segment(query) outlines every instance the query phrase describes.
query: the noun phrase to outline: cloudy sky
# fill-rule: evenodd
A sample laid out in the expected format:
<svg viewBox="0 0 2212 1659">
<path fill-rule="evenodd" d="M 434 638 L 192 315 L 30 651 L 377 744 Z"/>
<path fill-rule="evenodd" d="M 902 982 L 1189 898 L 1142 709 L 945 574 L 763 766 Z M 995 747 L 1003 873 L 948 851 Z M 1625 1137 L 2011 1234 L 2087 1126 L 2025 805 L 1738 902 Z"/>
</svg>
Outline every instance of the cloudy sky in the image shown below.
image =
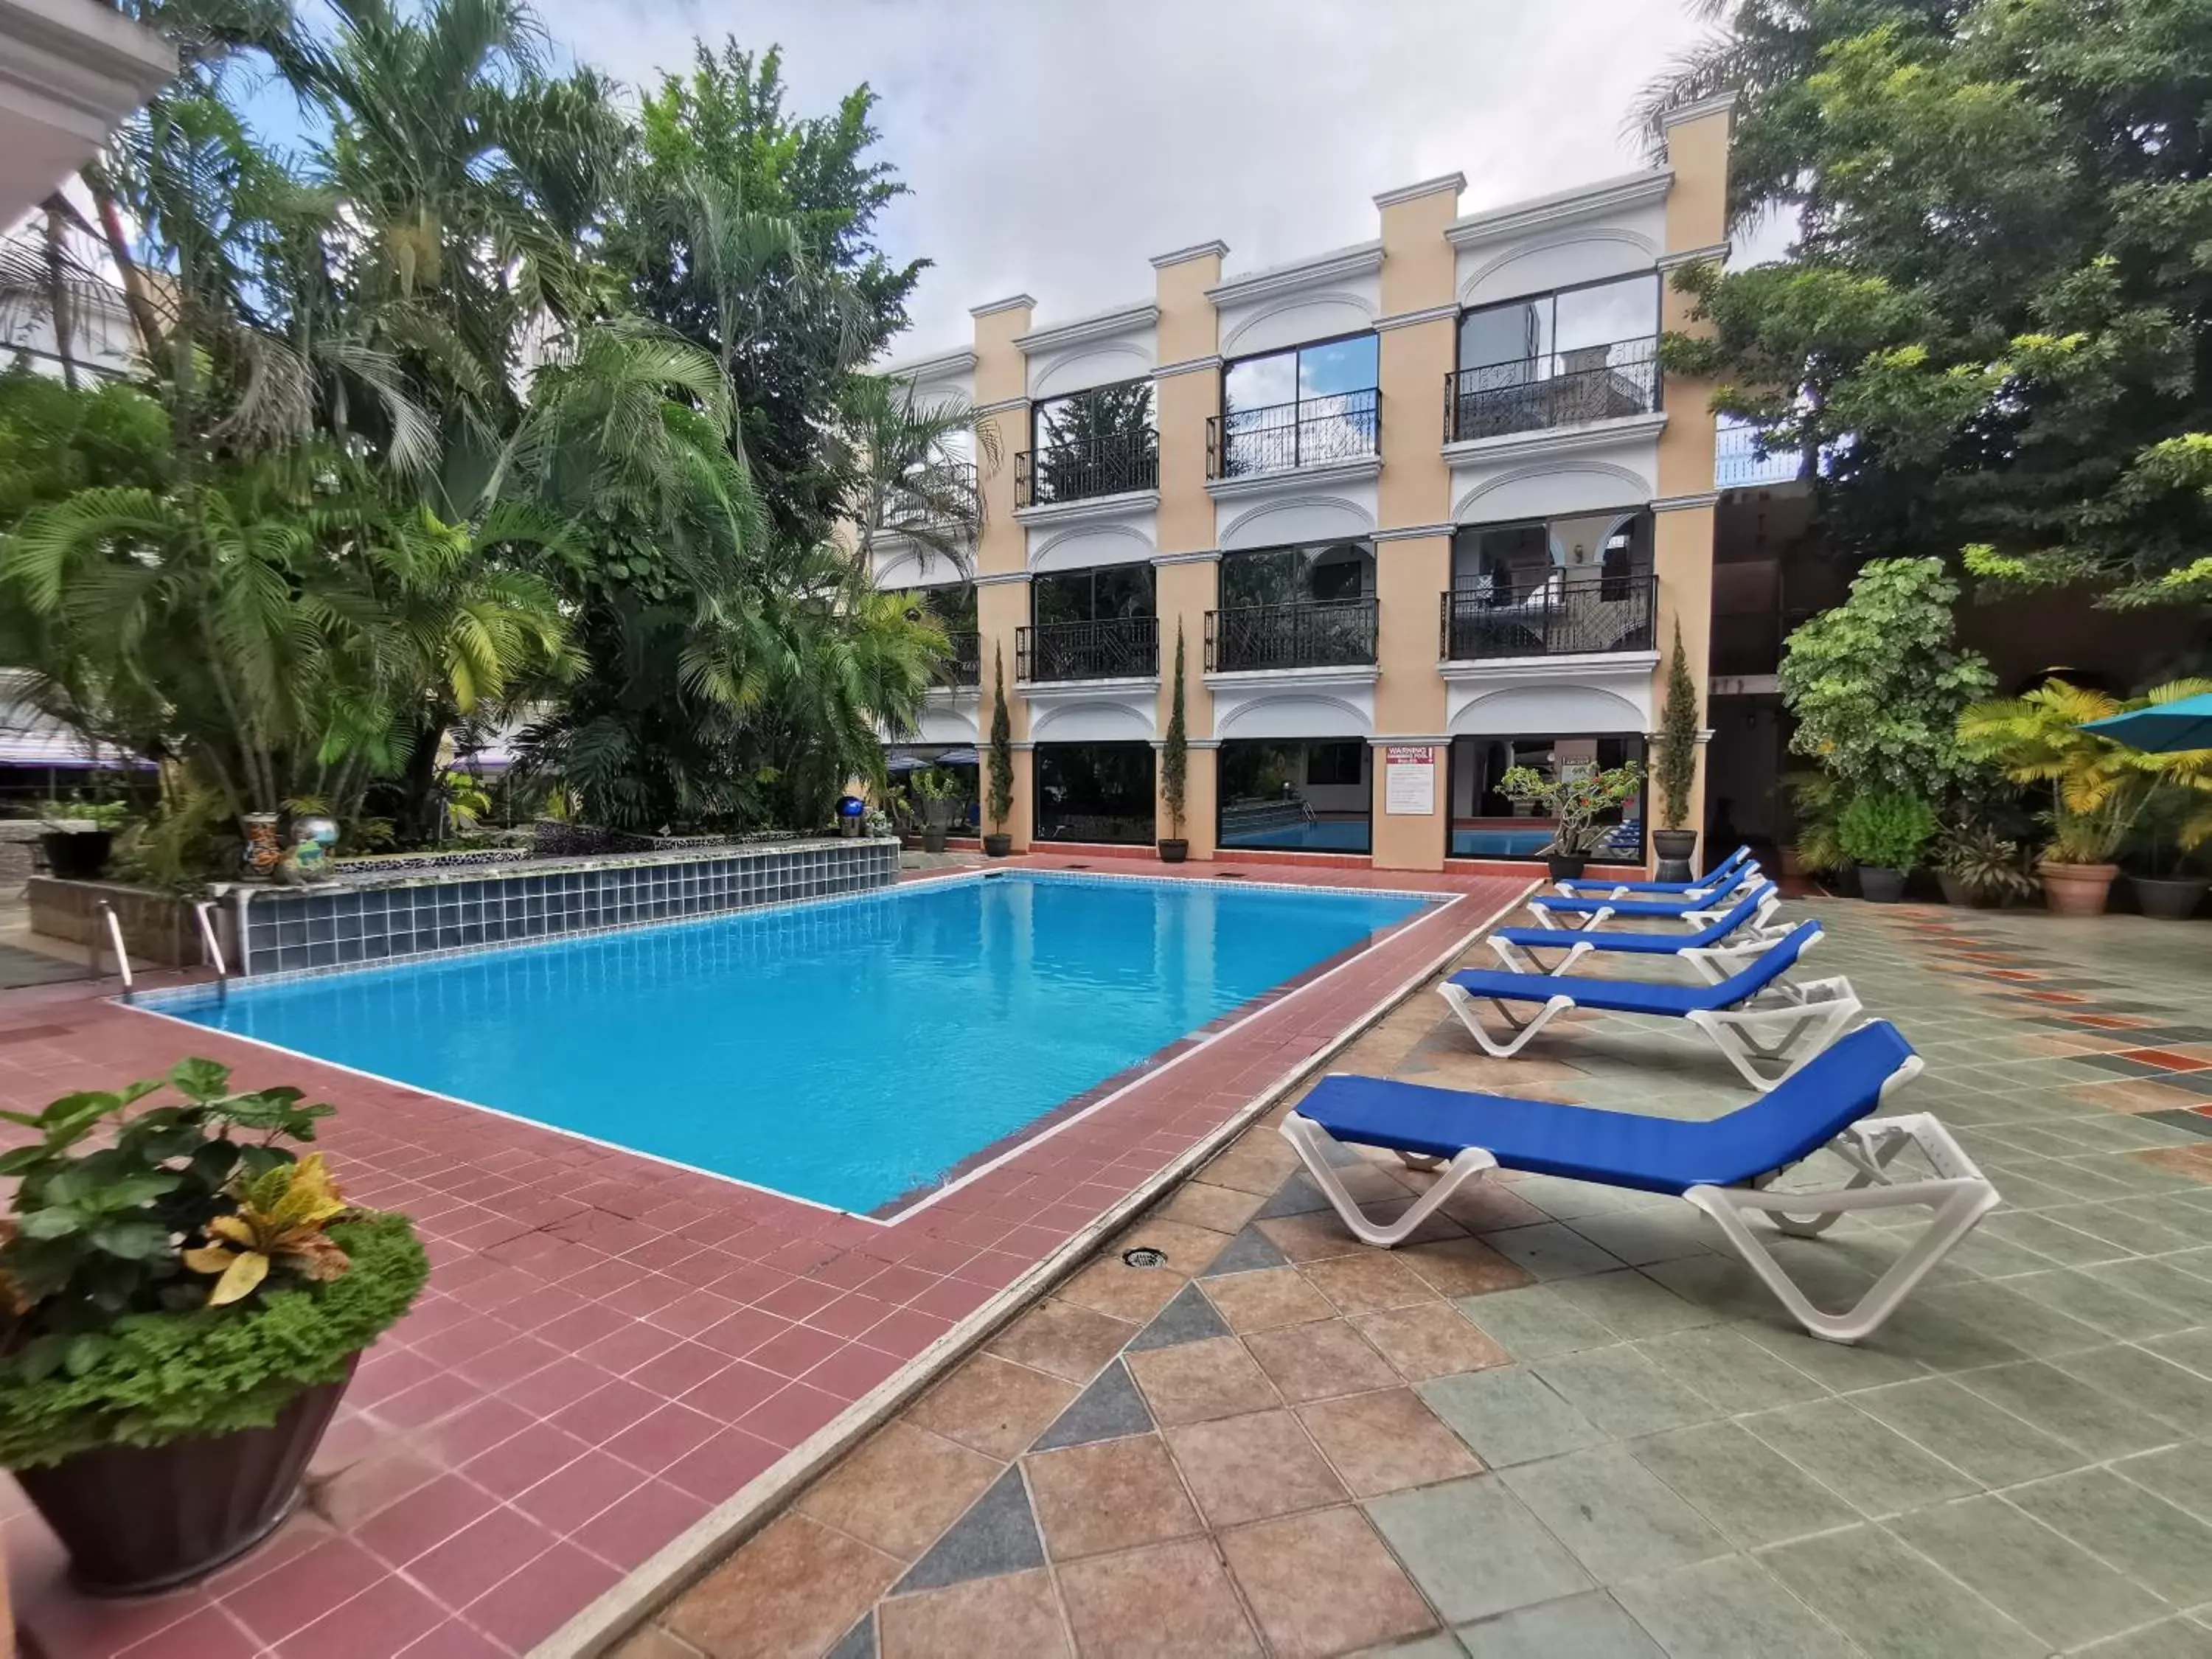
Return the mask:
<svg viewBox="0 0 2212 1659">
<path fill-rule="evenodd" d="M 622 0 L 538 0 L 556 39 L 632 82 L 688 61 L 692 37 L 732 34 L 750 47 L 781 43 L 799 107 L 820 112 L 861 79 L 878 93 L 882 149 L 913 191 L 890 214 L 884 237 L 894 254 L 933 259 L 914 303 L 915 328 L 894 349 L 902 357 L 966 343 L 969 305 L 1021 290 L 1036 295 L 1040 324 L 1152 296 L 1149 255 L 1217 237 L 1229 244 L 1232 274 L 1374 236 L 1373 193 L 1455 169 L 1468 176 L 1463 211 L 1620 173 L 1641 161 L 1620 125 L 1636 88 L 1699 29 L 1679 0 L 749 0 L 712 5 Z"/>
</svg>

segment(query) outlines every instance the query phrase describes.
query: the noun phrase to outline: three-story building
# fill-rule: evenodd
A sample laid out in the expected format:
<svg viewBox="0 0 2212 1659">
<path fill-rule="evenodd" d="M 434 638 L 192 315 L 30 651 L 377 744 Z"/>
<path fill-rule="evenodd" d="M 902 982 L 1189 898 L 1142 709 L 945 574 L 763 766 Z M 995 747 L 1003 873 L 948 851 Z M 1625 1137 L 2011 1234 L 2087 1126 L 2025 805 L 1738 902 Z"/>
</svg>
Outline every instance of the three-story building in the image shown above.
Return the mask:
<svg viewBox="0 0 2212 1659">
<path fill-rule="evenodd" d="M 1407 870 L 1534 855 L 1549 829 L 1498 786 L 1511 766 L 1612 765 L 1644 757 L 1678 627 L 1697 684 L 1707 684 L 1713 599 L 1716 424 L 1702 386 L 1662 370 L 1657 337 L 1689 323 L 1668 270 L 1725 255 L 1729 98 L 1676 112 L 1661 166 L 1510 206 L 1461 215 L 1458 174 L 1380 194 L 1376 239 L 1252 274 L 1224 275 L 1219 242 L 1159 254 L 1147 302 L 1040 327 L 1027 295 L 975 307 L 970 347 L 884 371 L 975 408 L 983 521 L 968 569 L 890 538 L 876 551 L 880 586 L 921 589 L 957 638 L 957 659 L 915 740 L 981 746 L 1001 663 L 1015 742 L 1015 846 L 1147 843 L 1169 831 L 1157 768 L 1181 640 L 1190 758 L 1182 830 L 1194 857 L 1344 858 Z M 1618 862 L 1644 863 L 1647 812 L 1632 799 L 1607 845 Z"/>
</svg>

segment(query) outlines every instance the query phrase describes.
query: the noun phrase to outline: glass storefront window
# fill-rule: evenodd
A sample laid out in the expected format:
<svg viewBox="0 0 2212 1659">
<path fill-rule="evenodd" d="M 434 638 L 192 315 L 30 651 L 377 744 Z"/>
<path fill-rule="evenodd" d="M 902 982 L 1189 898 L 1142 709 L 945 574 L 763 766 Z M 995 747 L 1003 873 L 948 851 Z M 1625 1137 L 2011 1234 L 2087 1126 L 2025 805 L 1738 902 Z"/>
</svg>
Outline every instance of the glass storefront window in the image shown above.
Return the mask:
<svg viewBox="0 0 2212 1659">
<path fill-rule="evenodd" d="M 1148 743 L 1040 744 L 1035 750 L 1036 840 L 1147 844 L 1155 839 L 1155 756 Z"/>
<path fill-rule="evenodd" d="M 1248 741 L 1224 740 L 1218 752 L 1219 843 L 1222 848 L 1363 854 L 1371 851 L 1371 763 L 1370 746 L 1363 738 Z"/>
<path fill-rule="evenodd" d="M 1556 776 L 1562 768 L 1584 767 L 1601 769 L 1644 763 L 1644 741 L 1639 734 L 1608 734 L 1582 736 L 1487 736 L 1455 738 L 1451 746 L 1449 766 L 1450 808 L 1449 850 L 1451 856 L 1510 860 L 1540 860 L 1552 836 L 1553 819 L 1540 815 L 1533 803 L 1512 800 L 1498 792 L 1496 783 L 1512 766 L 1526 765 Z M 1644 855 L 1644 795 L 1641 790 L 1601 820 L 1612 827 L 1594 861 L 1641 862 Z"/>
</svg>

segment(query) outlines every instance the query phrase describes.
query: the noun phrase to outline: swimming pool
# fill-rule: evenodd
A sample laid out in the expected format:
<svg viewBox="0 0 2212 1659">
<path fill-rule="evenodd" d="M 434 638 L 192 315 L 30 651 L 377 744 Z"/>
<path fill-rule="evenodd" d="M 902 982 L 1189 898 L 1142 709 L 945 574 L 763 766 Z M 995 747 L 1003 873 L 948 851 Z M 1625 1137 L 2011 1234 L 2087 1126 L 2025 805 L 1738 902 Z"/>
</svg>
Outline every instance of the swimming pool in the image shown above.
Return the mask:
<svg viewBox="0 0 2212 1659">
<path fill-rule="evenodd" d="M 1369 825 L 1364 819 L 1348 820 L 1310 820 L 1257 829 L 1224 831 L 1218 841 L 1222 848 L 1364 853 L 1370 850 Z"/>
<path fill-rule="evenodd" d="M 1421 896 L 1009 872 L 664 927 L 345 973 L 235 984 L 227 1000 L 201 989 L 157 1006 L 171 1016 L 838 1208 L 866 1214 L 937 1182 L 1038 1119 L 1183 1036 L 1426 908 Z"/>
</svg>

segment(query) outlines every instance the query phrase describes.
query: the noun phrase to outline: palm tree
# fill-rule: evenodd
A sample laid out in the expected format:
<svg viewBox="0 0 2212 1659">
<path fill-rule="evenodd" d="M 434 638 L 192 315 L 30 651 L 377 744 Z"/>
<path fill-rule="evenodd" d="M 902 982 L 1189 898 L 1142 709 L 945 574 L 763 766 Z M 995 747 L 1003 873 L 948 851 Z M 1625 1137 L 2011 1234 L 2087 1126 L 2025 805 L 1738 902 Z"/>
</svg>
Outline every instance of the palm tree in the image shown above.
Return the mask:
<svg viewBox="0 0 2212 1659">
<path fill-rule="evenodd" d="M 1001 455 L 994 427 L 976 424 L 970 404 L 955 397 L 924 404 L 913 386 L 876 376 L 854 376 L 845 396 L 840 432 L 852 481 L 845 504 L 845 520 L 853 528 L 860 569 L 872 572 L 879 543 L 894 537 L 917 550 L 924 563 L 942 558 L 964 574 L 970 572 L 984 509 L 980 477 L 996 472 Z M 970 434 L 981 453 L 981 464 L 959 459 L 957 447 Z"/>
</svg>

